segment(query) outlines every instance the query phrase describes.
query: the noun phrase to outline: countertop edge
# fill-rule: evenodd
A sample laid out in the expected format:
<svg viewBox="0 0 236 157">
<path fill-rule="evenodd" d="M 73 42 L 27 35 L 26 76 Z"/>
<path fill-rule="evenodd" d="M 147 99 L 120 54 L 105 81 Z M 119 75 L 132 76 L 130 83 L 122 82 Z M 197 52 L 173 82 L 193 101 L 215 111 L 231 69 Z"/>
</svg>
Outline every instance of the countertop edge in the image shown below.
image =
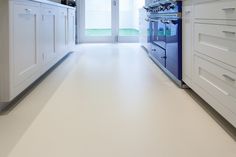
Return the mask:
<svg viewBox="0 0 236 157">
<path fill-rule="evenodd" d="M 8 0 L 11 1 L 16 1 L 20 2 L 18 1 L 28 2 L 26 1 L 40 3 L 45 4 L 52 5 L 56 6 L 61 7 L 72 9 L 77 9 L 74 7 L 70 7 L 72 6 L 65 5 L 55 2 L 54 2 L 47 0 Z"/>
</svg>

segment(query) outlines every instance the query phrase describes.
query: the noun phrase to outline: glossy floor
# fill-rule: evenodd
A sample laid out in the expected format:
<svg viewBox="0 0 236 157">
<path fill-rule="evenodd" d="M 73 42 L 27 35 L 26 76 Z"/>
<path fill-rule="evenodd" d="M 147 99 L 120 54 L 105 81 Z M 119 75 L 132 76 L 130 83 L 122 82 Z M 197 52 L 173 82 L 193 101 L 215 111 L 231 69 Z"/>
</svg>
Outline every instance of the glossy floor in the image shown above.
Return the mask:
<svg viewBox="0 0 236 157">
<path fill-rule="evenodd" d="M 85 45 L 77 46 L 77 52 L 72 54 L 67 60 L 58 67 L 10 112 L 6 115 L 0 116 L 0 157 L 235 157 L 236 153 L 236 143 L 202 108 L 186 91 L 178 88 L 161 72 L 146 55 L 139 45 L 135 44 L 115 44 Z"/>
</svg>

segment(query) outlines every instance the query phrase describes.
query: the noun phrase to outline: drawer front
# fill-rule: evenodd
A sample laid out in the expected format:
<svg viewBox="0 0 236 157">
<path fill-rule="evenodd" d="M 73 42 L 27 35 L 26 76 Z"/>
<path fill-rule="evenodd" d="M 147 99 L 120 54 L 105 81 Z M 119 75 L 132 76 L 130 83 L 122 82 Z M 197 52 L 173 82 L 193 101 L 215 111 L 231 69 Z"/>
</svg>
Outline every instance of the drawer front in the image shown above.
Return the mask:
<svg viewBox="0 0 236 157">
<path fill-rule="evenodd" d="M 208 3 L 204 3 L 195 5 L 195 12 L 196 10 L 195 17 L 197 19 L 216 19 L 220 20 L 229 19 L 236 19 L 236 1 L 234 0 L 229 1 L 223 0 L 219 1 L 217 1 Z"/>
<path fill-rule="evenodd" d="M 208 61 L 200 57 L 196 56 L 194 58 L 194 78 L 193 78 L 195 83 L 215 98 L 224 108 L 228 109 L 228 111 L 235 115 L 236 115 L 236 74 L 227 70 L 216 64 Z"/>
<path fill-rule="evenodd" d="M 201 24 L 195 23 L 194 26 L 195 31 L 194 42 L 194 49 L 199 53 L 203 54 L 220 61 L 232 66 L 236 67 L 236 60 L 235 62 L 236 56 L 236 26 L 213 25 L 209 24 Z"/>
<path fill-rule="evenodd" d="M 153 58 L 155 62 L 157 62 L 163 66 L 166 67 L 166 55 L 165 50 L 161 48 L 158 46 L 153 45 L 151 46 L 151 50 L 150 54 L 152 58 Z"/>
</svg>

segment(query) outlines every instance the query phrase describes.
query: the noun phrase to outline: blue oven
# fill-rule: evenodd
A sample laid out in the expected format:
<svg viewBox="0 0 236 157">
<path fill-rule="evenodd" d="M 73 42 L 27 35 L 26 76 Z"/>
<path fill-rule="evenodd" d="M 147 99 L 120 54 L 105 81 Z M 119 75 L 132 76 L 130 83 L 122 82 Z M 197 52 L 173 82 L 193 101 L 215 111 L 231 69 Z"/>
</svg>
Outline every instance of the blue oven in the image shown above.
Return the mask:
<svg viewBox="0 0 236 157">
<path fill-rule="evenodd" d="M 182 86 L 182 29 L 182 21 L 181 17 L 182 7 L 182 2 L 178 1 L 165 1 L 165 3 L 156 2 L 156 3 L 149 7 L 149 15 L 148 15 L 150 31 L 150 44 L 151 46 L 149 50 L 149 54 L 153 61 L 161 67 L 179 86 Z"/>
</svg>

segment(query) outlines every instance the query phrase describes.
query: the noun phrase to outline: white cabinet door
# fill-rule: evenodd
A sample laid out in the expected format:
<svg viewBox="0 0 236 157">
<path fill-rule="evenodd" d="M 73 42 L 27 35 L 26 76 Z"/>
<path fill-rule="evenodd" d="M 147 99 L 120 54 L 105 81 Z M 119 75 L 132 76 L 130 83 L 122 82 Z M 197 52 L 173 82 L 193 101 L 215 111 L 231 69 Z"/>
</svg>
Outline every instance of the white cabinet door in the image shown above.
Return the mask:
<svg viewBox="0 0 236 157">
<path fill-rule="evenodd" d="M 41 10 L 41 18 L 42 18 L 40 30 L 41 30 L 41 52 L 43 53 L 44 63 L 45 65 L 50 63 L 54 58 L 55 60 L 56 55 L 55 34 L 55 12 L 53 8 L 42 7 Z"/>
<path fill-rule="evenodd" d="M 12 58 L 13 60 L 12 67 L 14 86 L 17 86 L 37 73 L 40 67 L 39 60 L 39 53 L 37 47 L 38 38 L 39 32 L 38 34 L 39 16 L 39 7 L 30 5 L 20 4 L 17 3 L 12 5 L 14 10 L 12 17 L 12 38 L 13 42 L 12 43 L 12 54 L 13 54 Z"/>
<path fill-rule="evenodd" d="M 193 28 L 192 15 L 193 7 L 191 6 L 184 6 L 183 9 L 183 30 L 182 28 L 183 34 L 183 46 L 182 50 L 183 70 L 183 79 L 185 82 L 185 83 L 189 85 L 191 83 L 192 75 L 192 55 L 193 35 Z"/>
<path fill-rule="evenodd" d="M 194 69 L 193 73 L 194 77 L 193 76 L 194 83 L 200 87 L 205 91 L 218 102 L 218 104 L 214 103 L 209 103 L 213 107 L 235 126 L 236 126 L 236 76 L 235 71 L 230 71 L 224 68 L 221 64 L 217 64 L 199 56 L 195 55 L 194 60 Z M 208 101 L 208 99 L 205 100 Z"/>
<path fill-rule="evenodd" d="M 66 52 L 67 36 L 67 9 L 65 8 L 58 8 L 56 16 L 56 52 L 61 54 L 65 54 Z"/>
<path fill-rule="evenodd" d="M 208 56 L 222 62 L 234 67 L 236 67 L 236 61 L 235 63 L 236 54 L 236 26 L 225 25 L 207 24 L 195 23 L 194 26 L 194 34 L 195 32 L 194 39 L 194 50 L 198 53 Z"/>
<path fill-rule="evenodd" d="M 73 9 L 68 9 L 68 46 L 69 48 L 73 48 L 73 47 L 75 44 L 75 10 Z"/>
</svg>

